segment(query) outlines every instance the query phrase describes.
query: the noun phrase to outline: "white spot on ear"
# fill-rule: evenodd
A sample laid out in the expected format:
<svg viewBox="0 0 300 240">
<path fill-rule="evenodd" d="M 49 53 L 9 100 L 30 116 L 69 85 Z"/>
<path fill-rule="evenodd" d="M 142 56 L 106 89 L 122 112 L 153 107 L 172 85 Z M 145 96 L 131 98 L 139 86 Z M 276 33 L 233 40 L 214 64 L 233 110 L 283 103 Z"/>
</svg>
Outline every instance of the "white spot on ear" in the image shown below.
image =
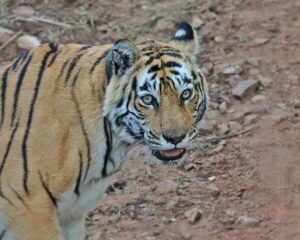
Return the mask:
<svg viewBox="0 0 300 240">
<path fill-rule="evenodd" d="M 178 38 L 182 37 L 186 35 L 186 31 L 184 29 L 180 29 L 175 33 L 175 37 Z"/>
</svg>

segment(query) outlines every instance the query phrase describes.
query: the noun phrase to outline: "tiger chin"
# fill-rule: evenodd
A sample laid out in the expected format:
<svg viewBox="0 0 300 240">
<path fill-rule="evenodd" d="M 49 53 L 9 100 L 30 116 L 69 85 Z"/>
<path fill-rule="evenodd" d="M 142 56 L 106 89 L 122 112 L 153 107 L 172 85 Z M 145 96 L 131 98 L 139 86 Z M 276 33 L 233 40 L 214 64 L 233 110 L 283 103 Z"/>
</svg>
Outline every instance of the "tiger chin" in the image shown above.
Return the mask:
<svg viewBox="0 0 300 240">
<path fill-rule="evenodd" d="M 0 239 L 5 240 L 85 240 L 85 217 L 96 205 L 110 183 L 111 177 L 119 169 L 129 153 L 138 146 L 145 148 L 161 163 L 166 164 L 175 163 L 182 160 L 195 143 L 197 135 L 197 126 L 206 112 L 208 101 L 208 91 L 205 78 L 197 66 L 199 50 L 199 41 L 195 30 L 188 23 L 184 22 L 179 25 L 170 41 L 164 43 L 152 40 L 136 43 L 123 38 L 112 45 L 92 46 L 88 45 L 48 43 L 29 51 L 0 69 L 1 82 L 0 109 Z"/>
</svg>

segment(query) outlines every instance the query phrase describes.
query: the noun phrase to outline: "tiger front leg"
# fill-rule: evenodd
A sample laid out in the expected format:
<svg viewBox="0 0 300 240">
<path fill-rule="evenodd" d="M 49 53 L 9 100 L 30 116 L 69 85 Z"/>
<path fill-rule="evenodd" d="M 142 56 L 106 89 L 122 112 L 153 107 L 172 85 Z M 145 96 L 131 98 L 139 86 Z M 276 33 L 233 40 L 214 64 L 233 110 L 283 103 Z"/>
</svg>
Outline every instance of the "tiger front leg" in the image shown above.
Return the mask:
<svg viewBox="0 0 300 240">
<path fill-rule="evenodd" d="M 36 209 L 32 210 L 27 209 L 23 212 L 17 211 L 15 210 L 13 213 L 9 214 L 10 222 L 13 238 L 15 240 L 65 240 L 60 227 L 58 220 L 56 216 L 56 210 L 47 208 L 50 206 L 46 206 L 42 209 L 40 211 Z"/>
<path fill-rule="evenodd" d="M 85 238 L 85 217 L 70 219 L 66 220 L 68 221 L 61 222 L 61 226 L 63 234 L 66 240 L 84 240 Z"/>
</svg>

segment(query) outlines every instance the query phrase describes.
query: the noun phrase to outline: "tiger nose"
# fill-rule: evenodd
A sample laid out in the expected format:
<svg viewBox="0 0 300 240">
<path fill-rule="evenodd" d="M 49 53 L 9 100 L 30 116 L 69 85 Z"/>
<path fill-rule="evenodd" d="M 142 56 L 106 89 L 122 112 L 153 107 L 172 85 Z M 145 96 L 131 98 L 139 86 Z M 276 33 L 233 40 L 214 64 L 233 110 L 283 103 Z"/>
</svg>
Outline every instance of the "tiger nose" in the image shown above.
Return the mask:
<svg viewBox="0 0 300 240">
<path fill-rule="evenodd" d="M 163 134 L 164 139 L 168 142 L 173 144 L 177 144 L 181 142 L 184 138 L 186 134 L 183 134 L 175 136 L 176 135 Z"/>
</svg>

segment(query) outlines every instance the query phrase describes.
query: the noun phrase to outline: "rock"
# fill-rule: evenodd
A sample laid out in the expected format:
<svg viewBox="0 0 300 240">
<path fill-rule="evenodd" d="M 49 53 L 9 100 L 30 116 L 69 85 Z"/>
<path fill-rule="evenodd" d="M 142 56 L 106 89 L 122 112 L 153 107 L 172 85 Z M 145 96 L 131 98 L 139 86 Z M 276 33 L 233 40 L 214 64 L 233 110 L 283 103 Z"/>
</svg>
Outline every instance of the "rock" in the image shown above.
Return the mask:
<svg viewBox="0 0 300 240">
<path fill-rule="evenodd" d="M 0 27 L 0 35 L 4 34 L 8 35 L 12 35 L 14 32 L 12 30 L 2 27 Z"/>
<path fill-rule="evenodd" d="M 205 188 L 208 190 L 209 190 L 212 196 L 216 197 L 220 195 L 220 190 L 215 184 L 211 183 Z"/>
<path fill-rule="evenodd" d="M 254 67 L 258 67 L 259 65 L 259 63 L 257 59 L 253 57 L 250 57 L 246 59 L 246 63 L 247 63 L 253 66 Z"/>
<path fill-rule="evenodd" d="M 251 115 L 247 115 L 244 120 L 244 124 L 247 125 L 249 125 L 253 123 L 258 119 L 258 115 L 254 114 L 249 114 Z"/>
<path fill-rule="evenodd" d="M 267 118 L 270 123 L 270 125 L 275 125 L 281 122 L 287 120 L 290 115 L 291 114 L 281 109 L 275 109 L 271 115 L 265 117 Z"/>
<path fill-rule="evenodd" d="M 192 25 L 195 29 L 199 29 L 200 28 L 204 25 L 204 21 L 200 18 L 194 18 L 192 21 Z"/>
<path fill-rule="evenodd" d="M 219 131 L 223 134 L 226 134 L 230 132 L 230 130 L 227 123 L 223 123 L 218 126 L 219 127 Z"/>
<path fill-rule="evenodd" d="M 227 104 L 226 101 L 224 101 L 219 105 L 219 109 L 222 111 L 220 112 L 226 112 L 227 108 Z"/>
<path fill-rule="evenodd" d="M 300 1 L 298 0 L 296 1 L 295 1 L 294 5 L 295 7 L 299 7 L 300 9 Z"/>
<path fill-rule="evenodd" d="M 258 86 L 258 81 L 254 80 L 245 80 L 238 82 L 238 84 L 232 89 L 232 93 L 236 98 L 241 99 L 245 99 L 249 97 L 254 94 Z"/>
<path fill-rule="evenodd" d="M 226 75 L 231 75 L 236 73 L 236 68 L 232 66 L 230 66 L 223 69 L 223 74 Z"/>
<path fill-rule="evenodd" d="M 247 114 L 255 113 L 262 114 L 269 113 L 271 109 L 270 105 L 266 104 L 258 104 L 260 105 L 255 105 L 247 109 L 244 113 Z"/>
<path fill-rule="evenodd" d="M 215 129 L 217 124 L 216 123 L 216 122 L 212 120 L 213 121 L 209 121 L 207 120 L 202 122 L 201 122 L 199 127 L 199 131 L 201 132 L 208 133 L 212 133 L 214 129 Z"/>
<path fill-rule="evenodd" d="M 251 68 L 249 71 L 249 75 L 250 75 L 254 76 L 259 74 L 259 70 L 255 68 Z"/>
<path fill-rule="evenodd" d="M 202 211 L 196 208 L 192 209 L 191 209 L 185 212 L 184 214 L 190 224 L 193 224 L 197 222 L 201 219 L 203 214 Z"/>
<path fill-rule="evenodd" d="M 236 121 L 229 121 L 228 126 L 231 132 L 237 132 L 241 130 L 243 129 L 241 128 L 243 128 L 241 124 Z"/>
<path fill-rule="evenodd" d="M 258 226 L 260 222 L 259 220 L 252 217 L 250 217 L 246 215 L 241 215 L 243 216 L 238 217 L 236 221 L 235 220 L 235 224 L 239 225 L 254 226 Z"/>
<path fill-rule="evenodd" d="M 253 41 L 252 45 L 255 46 L 259 46 L 267 43 L 271 40 L 267 38 L 255 38 Z"/>
<path fill-rule="evenodd" d="M 30 16 L 34 15 L 35 11 L 31 6 L 25 5 L 19 5 L 21 6 L 17 6 L 14 10 L 13 8 L 13 13 L 18 16 L 30 17 Z"/>
<path fill-rule="evenodd" d="M 267 98 L 263 95 L 255 95 L 255 96 L 251 98 L 251 101 L 254 103 L 263 101 Z"/>
<path fill-rule="evenodd" d="M 211 176 L 207 178 L 209 179 L 208 180 L 211 182 L 215 181 L 216 180 L 216 176 Z"/>
<path fill-rule="evenodd" d="M 214 39 L 215 42 L 218 43 L 224 42 L 224 38 L 221 36 L 215 36 Z"/>
<path fill-rule="evenodd" d="M 299 109 L 300 107 L 300 99 L 294 99 L 292 102 L 293 106 L 295 109 Z"/>
<path fill-rule="evenodd" d="M 41 44 L 40 40 L 33 36 L 28 35 L 24 35 L 24 36 L 19 37 L 17 41 L 17 45 L 20 49 L 25 50 L 29 50 L 40 45 Z"/>
<path fill-rule="evenodd" d="M 231 209 L 226 209 L 224 210 L 225 214 L 229 217 L 232 217 L 236 214 L 235 211 L 234 211 Z"/>
<path fill-rule="evenodd" d="M 169 180 L 165 180 L 167 181 L 160 182 L 157 186 L 155 191 L 160 194 L 163 194 L 171 192 L 175 192 L 178 188 L 178 184 L 173 181 Z"/>
<path fill-rule="evenodd" d="M 258 76 L 258 79 L 260 83 L 263 87 L 269 87 L 271 85 L 273 81 L 270 79 L 266 77 L 260 76 Z"/>
</svg>

